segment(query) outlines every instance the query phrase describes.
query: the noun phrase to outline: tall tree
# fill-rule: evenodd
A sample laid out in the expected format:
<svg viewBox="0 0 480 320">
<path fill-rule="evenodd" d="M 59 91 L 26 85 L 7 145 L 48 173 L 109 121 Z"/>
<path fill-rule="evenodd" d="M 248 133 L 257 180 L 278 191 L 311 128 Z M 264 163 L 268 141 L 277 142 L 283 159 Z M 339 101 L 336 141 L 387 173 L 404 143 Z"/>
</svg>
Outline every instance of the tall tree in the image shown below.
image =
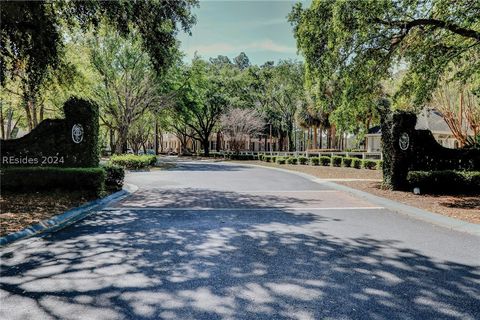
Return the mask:
<svg viewBox="0 0 480 320">
<path fill-rule="evenodd" d="M 285 144 L 288 150 L 292 150 L 294 145 L 293 132 L 293 127 L 295 119 L 295 114 L 298 107 L 302 102 L 304 98 L 303 81 L 304 75 L 303 70 L 303 66 L 300 62 L 290 61 L 280 61 L 277 66 L 272 62 L 268 62 L 260 67 L 256 66 L 251 66 L 248 70 L 248 79 L 249 101 L 259 112 L 267 125 L 264 130 L 265 140 L 271 133 L 279 138 L 279 147 L 283 150 Z"/>
<path fill-rule="evenodd" d="M 21 84 L 23 104 L 30 126 L 36 125 L 40 119 L 36 119 L 37 112 L 40 108 L 39 104 L 40 86 L 49 79 L 49 75 L 62 65 L 67 38 L 64 33 L 67 28 L 73 28 L 79 25 L 84 31 L 91 27 L 97 29 L 101 23 L 108 24 L 125 37 L 134 28 L 142 38 L 141 45 L 150 54 L 155 69 L 159 71 L 164 70 L 171 61 L 172 48 L 176 45 L 175 36 L 179 30 L 190 31 L 190 27 L 196 21 L 190 12 L 191 8 L 197 4 L 196 0 L 167 1 L 163 0 L 145 1 L 104 1 L 96 0 L 74 1 L 62 0 L 58 1 L 26 1 L 2 2 L 0 9 L 0 19 L 2 26 L 0 30 L 0 82 L 3 86 L 8 79 L 19 80 Z"/>
<path fill-rule="evenodd" d="M 480 99 L 471 93 L 469 86 L 457 81 L 445 81 L 433 92 L 433 97 L 430 105 L 441 112 L 444 119 L 453 134 L 459 143 L 461 148 L 465 145 L 470 135 L 476 136 L 480 131 Z"/>
<path fill-rule="evenodd" d="M 208 157 L 210 150 L 210 146 L 209 139 L 222 114 L 229 106 L 228 95 L 228 86 L 225 86 L 226 79 L 220 76 L 219 69 L 207 62 L 195 56 L 187 74 L 188 79 L 186 88 L 182 90 L 183 94 L 176 104 L 176 110 L 179 119 L 183 125 L 191 129 L 191 138 L 197 140 L 201 143 L 204 154 Z"/>
<path fill-rule="evenodd" d="M 368 106 L 373 104 L 382 95 L 379 85 L 399 66 L 409 69 L 395 96 L 408 95 L 414 107 L 419 108 L 428 100 L 441 75 L 448 71 L 449 65 L 475 55 L 480 44 L 480 6 L 478 2 L 466 0 L 411 1 L 407 0 L 393 1 L 374 0 L 370 1 L 314 0 L 309 8 L 303 8 L 301 4 L 297 4 L 290 14 L 289 19 L 293 25 L 298 48 L 305 58 L 306 64 L 307 85 L 315 90 L 320 97 L 336 107 L 343 106 L 345 116 L 337 116 L 337 125 L 348 118 L 356 119 L 368 111 Z M 480 71 L 480 59 L 474 59 L 458 71 L 455 76 L 465 79 Z M 331 97 L 324 94 L 330 85 L 335 88 Z"/>
<path fill-rule="evenodd" d="M 117 153 L 126 153 L 130 126 L 144 115 L 147 110 L 153 110 L 165 105 L 168 100 L 167 96 L 161 94 L 159 89 L 160 79 L 151 62 L 149 55 L 142 49 L 140 39 L 133 34 L 125 39 L 118 32 L 108 32 L 103 36 L 97 37 L 92 42 L 91 61 L 101 80 L 94 89 L 94 96 L 100 106 L 100 119 L 109 128 L 117 133 L 118 141 L 116 148 Z"/>
<path fill-rule="evenodd" d="M 239 69 L 243 70 L 249 67 L 250 66 L 250 62 L 248 56 L 243 52 L 241 52 L 238 56 L 234 58 L 234 61 L 236 65 Z"/>
</svg>

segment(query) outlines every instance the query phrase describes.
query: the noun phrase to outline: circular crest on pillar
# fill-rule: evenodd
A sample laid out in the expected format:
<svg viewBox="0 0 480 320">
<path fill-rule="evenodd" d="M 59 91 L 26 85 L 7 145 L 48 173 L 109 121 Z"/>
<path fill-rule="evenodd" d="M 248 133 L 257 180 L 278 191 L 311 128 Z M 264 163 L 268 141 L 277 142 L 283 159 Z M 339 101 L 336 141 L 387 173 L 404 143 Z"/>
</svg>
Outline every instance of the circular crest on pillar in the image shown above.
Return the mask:
<svg viewBox="0 0 480 320">
<path fill-rule="evenodd" d="M 399 142 L 399 146 L 401 150 L 406 151 L 409 147 L 409 143 L 410 141 L 408 133 L 404 132 L 400 135 Z"/>
</svg>

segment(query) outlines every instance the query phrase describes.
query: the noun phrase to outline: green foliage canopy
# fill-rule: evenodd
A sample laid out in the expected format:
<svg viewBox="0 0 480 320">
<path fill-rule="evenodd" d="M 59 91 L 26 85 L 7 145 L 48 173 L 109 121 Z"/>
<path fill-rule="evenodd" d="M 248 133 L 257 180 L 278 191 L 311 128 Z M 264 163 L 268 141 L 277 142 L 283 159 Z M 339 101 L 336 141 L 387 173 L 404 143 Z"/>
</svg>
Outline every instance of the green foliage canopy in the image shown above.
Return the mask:
<svg viewBox="0 0 480 320">
<path fill-rule="evenodd" d="M 163 70 L 170 60 L 170 48 L 176 44 L 175 34 L 181 29 L 188 32 L 195 21 L 189 10 L 197 4 L 196 0 L 162 1 L 100 1 L 96 0 L 76 1 L 63 1 L 25 1 L 3 2 L 0 8 L 0 19 L 2 23 L 0 34 L 0 81 L 4 83 L 6 76 L 14 76 L 20 62 L 25 64 L 30 86 L 38 86 L 42 81 L 48 69 L 57 67 L 61 58 L 65 40 L 62 33 L 65 27 L 71 27 L 80 26 L 85 30 L 92 26 L 96 29 L 102 21 L 111 25 L 123 35 L 129 34 L 132 27 L 138 30 L 143 40 L 143 46 L 149 53 L 155 66 L 159 70 Z"/>
<path fill-rule="evenodd" d="M 368 0 L 360 1 L 338 0 L 314 0 L 309 8 L 303 8 L 301 4 L 297 4 L 289 15 L 289 19 L 293 25 L 299 51 L 305 56 L 306 65 L 307 86 L 323 100 L 323 107 L 333 104 L 334 108 L 341 110 L 332 115 L 338 124 L 344 122 L 349 118 L 355 121 L 362 121 L 362 114 L 373 114 L 369 109 L 382 94 L 381 81 L 387 78 L 398 68 L 408 68 L 407 73 L 403 79 L 398 91 L 394 93 L 395 99 L 407 95 L 414 107 L 420 107 L 429 98 L 441 75 L 447 72 L 453 63 L 462 66 L 456 73 L 456 77 L 466 80 L 480 71 L 480 59 L 478 59 L 478 48 L 480 44 L 480 5 L 479 1 L 460 0 L 456 1 L 442 0 L 431 1 L 409 0 L 394 1 L 388 0 Z"/>
</svg>

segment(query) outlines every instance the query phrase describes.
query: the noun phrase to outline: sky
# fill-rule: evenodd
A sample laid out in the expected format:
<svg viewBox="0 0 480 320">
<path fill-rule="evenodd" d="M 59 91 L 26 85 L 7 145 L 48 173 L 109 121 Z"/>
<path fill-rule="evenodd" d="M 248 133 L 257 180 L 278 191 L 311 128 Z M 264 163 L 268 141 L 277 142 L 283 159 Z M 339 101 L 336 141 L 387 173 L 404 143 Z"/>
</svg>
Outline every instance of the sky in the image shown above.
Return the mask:
<svg viewBox="0 0 480 320">
<path fill-rule="evenodd" d="M 193 11 L 197 18 L 197 23 L 192 29 L 192 36 L 181 32 L 179 36 L 182 51 L 186 54 L 185 60 L 190 62 L 195 53 L 206 59 L 220 55 L 225 55 L 232 59 L 242 51 L 246 53 L 251 63 L 260 65 L 268 61 L 277 61 L 281 59 L 293 59 L 302 60 L 297 53 L 296 44 L 291 25 L 286 18 L 294 3 L 299 1 L 277 1 L 273 0 L 265 1 L 224 1 L 200 0 L 200 6 Z M 311 1 L 300 1 L 307 6 Z"/>
</svg>

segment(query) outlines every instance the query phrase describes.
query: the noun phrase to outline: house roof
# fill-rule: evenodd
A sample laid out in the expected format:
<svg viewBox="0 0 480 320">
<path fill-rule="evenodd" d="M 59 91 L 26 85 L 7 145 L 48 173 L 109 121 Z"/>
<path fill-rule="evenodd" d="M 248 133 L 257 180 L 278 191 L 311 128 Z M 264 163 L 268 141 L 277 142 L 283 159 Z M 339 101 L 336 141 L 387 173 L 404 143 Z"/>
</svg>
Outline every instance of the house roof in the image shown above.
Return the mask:
<svg viewBox="0 0 480 320">
<path fill-rule="evenodd" d="M 441 113 L 435 109 L 429 109 L 425 108 L 417 116 L 417 121 L 415 129 L 420 130 L 430 130 L 434 134 L 443 134 L 452 135 L 451 131 L 444 119 Z M 374 126 L 368 130 L 368 135 L 381 135 L 381 130 L 380 126 Z"/>
<path fill-rule="evenodd" d="M 381 127 L 378 125 L 373 127 L 369 129 L 368 130 L 368 134 L 381 134 Z"/>
<path fill-rule="evenodd" d="M 415 129 L 420 130 L 429 130 L 433 133 L 438 133 L 451 134 L 451 131 L 440 112 L 434 109 L 423 109 L 417 117 L 417 121 Z"/>
</svg>

